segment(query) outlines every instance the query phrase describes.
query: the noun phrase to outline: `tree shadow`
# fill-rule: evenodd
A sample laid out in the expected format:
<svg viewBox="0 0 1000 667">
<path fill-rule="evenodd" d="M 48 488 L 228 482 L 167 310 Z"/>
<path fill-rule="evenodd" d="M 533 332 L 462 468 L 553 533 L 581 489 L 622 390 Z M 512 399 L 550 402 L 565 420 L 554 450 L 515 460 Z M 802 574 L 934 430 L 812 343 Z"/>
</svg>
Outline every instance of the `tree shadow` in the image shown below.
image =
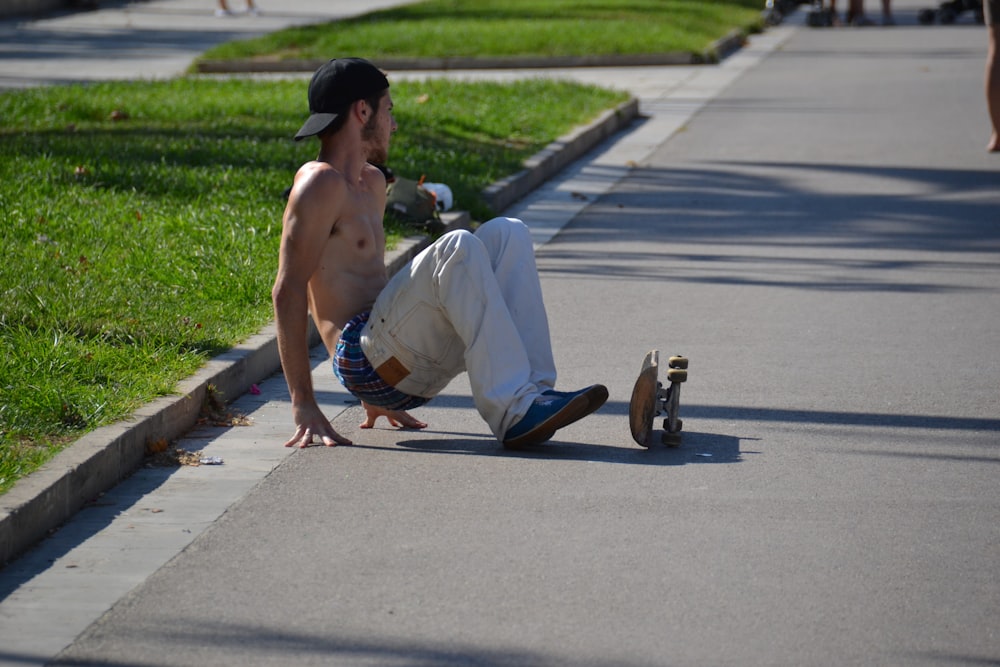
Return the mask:
<svg viewBox="0 0 1000 667">
<path fill-rule="evenodd" d="M 699 284 L 754 285 L 823 292 L 956 293 L 984 290 L 981 278 L 1000 271 L 1000 261 L 984 256 L 1000 252 L 1000 226 L 996 225 L 997 173 L 992 171 L 797 163 L 706 162 L 702 168 L 641 168 L 589 206 L 551 242 L 538 251 L 541 274 Z M 902 181 L 904 194 L 873 192 L 851 193 L 820 191 L 803 186 L 795 177 L 806 171 L 834 176 L 848 174 L 863 181 Z M 663 252 L 668 247 L 702 244 L 718 248 L 718 252 Z M 873 256 L 871 250 L 911 251 L 924 254 L 902 258 Z M 950 279 L 946 282 L 925 278 L 932 270 Z M 643 249 L 607 250 L 613 245 L 630 244 Z M 799 248 L 810 250 L 804 257 L 793 252 Z M 962 283 L 953 282 L 956 274 L 965 277 Z M 762 266 L 775 267 L 764 274 Z"/>
<path fill-rule="evenodd" d="M 271 627 L 198 618 L 160 618 L 158 624 L 140 628 L 125 621 L 118 623 L 118 629 L 136 651 L 147 656 L 174 647 L 179 651 L 172 658 L 161 663 L 143 661 L 143 665 L 176 664 L 186 657 L 227 654 L 232 664 L 261 661 L 287 664 L 315 661 L 319 656 L 328 664 L 338 664 L 342 661 L 358 664 L 405 665 L 409 667 L 455 667 L 472 665 L 495 667 L 565 664 L 566 656 L 557 655 L 555 646 L 547 653 L 523 649 L 498 649 L 469 642 L 452 641 L 446 638 L 436 640 L 309 633 L 286 627 Z M 93 628 L 77 641 L 81 648 L 76 652 L 72 646 L 48 665 L 59 666 L 93 664 L 87 651 L 89 634 L 95 635 L 94 640 L 100 642 L 101 628 Z M 630 667 L 634 662 L 595 657 L 586 662 L 593 667 L 617 666 Z M 29 664 L 30 657 L 0 652 L 0 659 Z M 100 659 L 100 664 L 118 667 L 134 664 L 122 658 Z"/>
<path fill-rule="evenodd" d="M 845 412 L 779 408 L 746 407 L 722 405 L 696 405 L 684 405 L 684 417 L 738 421 L 755 421 L 878 428 L 963 431 L 1000 431 L 1000 419 L 986 418 L 939 416 L 923 414 L 897 414 L 866 412 Z M 1000 449 L 1000 441 L 996 446 Z"/>
</svg>

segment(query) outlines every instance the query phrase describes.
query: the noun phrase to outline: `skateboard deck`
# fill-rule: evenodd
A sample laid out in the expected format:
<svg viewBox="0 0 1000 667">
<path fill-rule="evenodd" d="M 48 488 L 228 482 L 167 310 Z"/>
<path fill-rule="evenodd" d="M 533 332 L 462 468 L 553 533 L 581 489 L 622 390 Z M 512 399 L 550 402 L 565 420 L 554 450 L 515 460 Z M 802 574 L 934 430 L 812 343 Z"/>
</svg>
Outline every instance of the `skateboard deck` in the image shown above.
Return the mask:
<svg viewBox="0 0 1000 667">
<path fill-rule="evenodd" d="M 654 349 L 645 356 L 631 396 L 629 414 L 631 433 L 636 442 L 645 448 L 652 446 L 654 438 L 653 421 L 658 415 L 665 414 L 660 441 L 667 446 L 676 447 L 680 445 L 680 434 L 683 424 L 679 417 L 680 385 L 687 380 L 688 358 L 678 355 L 669 358 L 666 379 L 670 385 L 665 388 L 659 378 L 659 351 Z"/>
</svg>

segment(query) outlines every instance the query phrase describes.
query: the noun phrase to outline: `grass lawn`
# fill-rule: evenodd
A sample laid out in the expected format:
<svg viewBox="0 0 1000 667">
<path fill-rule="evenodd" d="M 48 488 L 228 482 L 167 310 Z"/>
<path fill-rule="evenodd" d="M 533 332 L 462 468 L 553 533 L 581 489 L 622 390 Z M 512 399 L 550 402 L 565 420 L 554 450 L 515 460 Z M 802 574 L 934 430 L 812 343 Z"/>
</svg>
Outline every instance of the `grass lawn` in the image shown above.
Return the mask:
<svg viewBox="0 0 1000 667">
<path fill-rule="evenodd" d="M 271 81 L 181 79 L 164 82 L 118 83 L 33 89 L 0 94 L 0 212 L 0 242 L 8 249 L 0 274 L 0 493 L 84 432 L 121 419 L 152 398 L 167 394 L 206 360 L 250 336 L 271 319 L 270 290 L 275 271 L 285 191 L 300 163 L 315 157 L 317 142 L 290 140 L 306 115 L 306 81 Z M 478 195 L 485 186 L 520 169 L 523 160 L 559 136 L 626 98 L 624 94 L 568 83 L 536 81 L 506 84 L 434 82 L 392 84 L 398 126 L 388 163 L 398 174 L 450 184 L 458 205 L 482 220 L 491 214 Z"/>
<path fill-rule="evenodd" d="M 762 0 L 432 0 L 374 12 L 344 21 L 287 29 L 260 38 L 227 43 L 204 53 L 203 60 L 220 60 L 241 58 L 322 59 L 345 55 L 361 55 L 377 63 L 380 57 L 591 56 L 599 54 L 647 54 L 677 52 L 701 54 L 715 41 L 735 29 L 751 32 L 761 29 Z"/>
</svg>

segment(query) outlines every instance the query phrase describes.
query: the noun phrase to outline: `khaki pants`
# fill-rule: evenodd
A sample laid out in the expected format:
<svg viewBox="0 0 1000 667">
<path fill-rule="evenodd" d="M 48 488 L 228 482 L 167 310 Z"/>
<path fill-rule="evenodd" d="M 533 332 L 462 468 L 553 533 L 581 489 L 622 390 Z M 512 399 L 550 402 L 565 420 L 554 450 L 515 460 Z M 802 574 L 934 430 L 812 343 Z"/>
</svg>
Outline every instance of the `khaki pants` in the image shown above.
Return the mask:
<svg viewBox="0 0 1000 667">
<path fill-rule="evenodd" d="M 476 406 L 498 440 L 522 417 L 540 392 L 554 388 L 556 376 L 547 319 L 538 277 L 530 231 L 519 219 L 496 218 L 484 224 L 474 233 L 456 230 L 441 237 L 393 277 L 377 299 L 359 342 L 367 358 L 385 380 L 404 393 L 430 398 L 436 395 L 460 372 L 467 370 Z"/>
</svg>

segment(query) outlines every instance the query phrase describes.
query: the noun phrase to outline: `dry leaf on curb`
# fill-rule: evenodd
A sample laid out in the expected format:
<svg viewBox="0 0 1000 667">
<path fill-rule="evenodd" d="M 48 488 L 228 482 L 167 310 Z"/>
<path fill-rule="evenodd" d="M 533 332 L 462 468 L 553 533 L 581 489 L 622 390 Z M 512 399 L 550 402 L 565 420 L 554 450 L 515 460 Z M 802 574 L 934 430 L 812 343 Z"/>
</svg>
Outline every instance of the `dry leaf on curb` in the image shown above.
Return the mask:
<svg viewBox="0 0 1000 667">
<path fill-rule="evenodd" d="M 146 462 L 146 467 L 166 467 L 189 466 L 200 466 L 202 457 L 201 452 L 192 452 L 172 446 L 151 455 Z"/>
<path fill-rule="evenodd" d="M 164 452 L 168 449 L 169 443 L 163 438 L 153 441 L 147 442 L 146 449 L 147 455 L 154 455 Z"/>
<path fill-rule="evenodd" d="M 197 423 L 201 425 L 208 425 L 224 427 L 241 426 L 248 426 L 253 424 L 251 419 L 239 413 L 227 410 L 221 394 L 214 386 L 209 384 Z"/>
</svg>

